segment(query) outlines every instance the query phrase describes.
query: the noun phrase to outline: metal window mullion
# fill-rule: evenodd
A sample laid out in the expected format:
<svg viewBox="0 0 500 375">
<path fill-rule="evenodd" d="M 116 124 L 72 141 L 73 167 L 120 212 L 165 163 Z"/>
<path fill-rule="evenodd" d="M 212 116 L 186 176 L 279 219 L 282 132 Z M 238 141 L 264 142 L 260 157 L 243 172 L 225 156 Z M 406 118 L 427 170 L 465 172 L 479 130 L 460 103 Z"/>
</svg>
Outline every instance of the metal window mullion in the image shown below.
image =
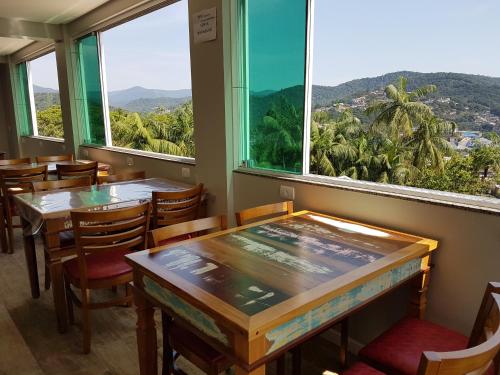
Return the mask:
<svg viewBox="0 0 500 375">
<path fill-rule="evenodd" d="M 30 62 L 26 60 L 27 81 L 29 97 L 29 103 L 27 103 L 30 107 L 30 112 L 32 120 L 32 135 L 34 136 L 38 136 L 38 129 L 35 103 L 31 72 Z"/>
<path fill-rule="evenodd" d="M 112 146 L 112 141 L 110 119 L 109 113 L 108 98 L 105 63 L 104 50 L 101 39 L 101 33 L 96 33 L 97 40 L 98 54 L 100 73 L 101 84 L 101 88 L 102 104 L 105 133 L 105 138 L 106 146 Z"/>
<path fill-rule="evenodd" d="M 309 174 L 310 162 L 310 138 L 312 102 L 312 90 L 313 46 L 314 18 L 314 0 L 307 0 L 306 40 L 305 59 L 305 91 L 304 114 L 303 143 L 303 157 L 302 174 L 305 175 Z"/>
</svg>

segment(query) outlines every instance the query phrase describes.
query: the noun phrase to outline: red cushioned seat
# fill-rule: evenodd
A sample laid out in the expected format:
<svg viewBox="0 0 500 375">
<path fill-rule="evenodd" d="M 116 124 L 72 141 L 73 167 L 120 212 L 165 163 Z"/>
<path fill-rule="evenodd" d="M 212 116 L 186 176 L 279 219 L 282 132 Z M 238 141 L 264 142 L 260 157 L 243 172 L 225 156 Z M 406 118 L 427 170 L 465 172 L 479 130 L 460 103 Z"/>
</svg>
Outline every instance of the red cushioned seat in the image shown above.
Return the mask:
<svg viewBox="0 0 500 375">
<path fill-rule="evenodd" d="M 341 374 L 344 375 L 384 375 L 384 373 L 379 371 L 368 365 L 362 362 L 357 362 L 346 371 Z"/>
<path fill-rule="evenodd" d="M 427 321 L 414 318 L 405 318 L 390 329 L 378 337 L 362 349 L 359 353 L 359 357 L 371 364 L 392 373 L 396 373 L 408 375 L 413 375 L 417 374 L 420 359 L 423 351 L 428 351 L 445 352 L 465 349 L 467 347 L 468 337 L 444 327 L 437 325 Z"/>
<path fill-rule="evenodd" d="M 159 241 L 158 246 L 163 246 L 178 242 L 186 240 L 191 239 L 191 235 L 187 234 L 186 235 L 182 235 L 171 238 L 165 240 Z"/>
<path fill-rule="evenodd" d="M 87 275 L 89 280 L 97 280 L 121 276 L 132 272 L 132 268 L 125 262 L 124 257 L 130 251 L 108 251 L 101 254 L 100 253 L 90 254 L 86 256 L 87 266 Z M 80 279 L 80 274 L 78 258 L 76 257 L 62 263 L 68 275 L 73 279 Z"/>
</svg>

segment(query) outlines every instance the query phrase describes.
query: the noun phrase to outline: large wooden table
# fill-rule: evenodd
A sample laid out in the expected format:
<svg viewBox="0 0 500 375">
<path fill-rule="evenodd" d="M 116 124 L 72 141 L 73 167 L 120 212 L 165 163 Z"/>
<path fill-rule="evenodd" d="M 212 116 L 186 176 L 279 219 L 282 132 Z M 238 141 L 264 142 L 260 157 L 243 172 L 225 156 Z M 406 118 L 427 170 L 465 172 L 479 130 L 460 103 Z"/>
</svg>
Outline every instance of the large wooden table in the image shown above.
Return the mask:
<svg viewBox="0 0 500 375">
<path fill-rule="evenodd" d="M 168 180 L 157 178 L 149 179 L 53 191 L 22 194 L 16 195 L 14 199 L 23 225 L 24 245 L 32 297 L 37 299 L 40 295 L 34 238 L 35 234 L 42 233 L 44 240 L 44 251 L 46 266 L 46 270 L 50 275 L 59 331 L 64 333 L 67 329 L 67 311 L 62 268 L 62 258 L 75 254 L 72 240 L 72 226 L 70 216 L 70 210 L 83 208 L 96 209 L 109 209 L 146 200 L 150 200 L 152 191 L 176 191 L 185 189 L 192 186 Z"/>
<path fill-rule="evenodd" d="M 38 163 L 36 162 L 23 164 L 3 165 L 0 166 L 0 170 L 5 169 L 27 169 L 47 165 L 47 171 L 52 174 L 57 172 L 56 166 L 57 164 L 68 165 L 76 165 L 85 164 L 91 162 L 90 160 L 75 160 L 71 161 L 67 160 L 67 161 L 48 162 L 44 162 Z M 99 162 L 98 165 L 99 172 L 107 172 L 110 168 L 109 164 Z"/>
<path fill-rule="evenodd" d="M 138 314 L 137 334 L 141 375 L 157 374 L 156 332 L 153 317 L 154 308 L 158 306 L 181 324 L 231 358 L 237 364 L 237 374 L 265 374 L 265 364 L 312 336 L 323 331 L 371 301 L 406 282 L 412 282 L 411 313 L 422 317 L 425 309 L 429 256 L 438 245 L 436 241 L 307 211 L 302 212 L 189 240 L 161 248 L 144 251 L 128 255 L 127 259 L 134 269 L 134 296 Z"/>
</svg>

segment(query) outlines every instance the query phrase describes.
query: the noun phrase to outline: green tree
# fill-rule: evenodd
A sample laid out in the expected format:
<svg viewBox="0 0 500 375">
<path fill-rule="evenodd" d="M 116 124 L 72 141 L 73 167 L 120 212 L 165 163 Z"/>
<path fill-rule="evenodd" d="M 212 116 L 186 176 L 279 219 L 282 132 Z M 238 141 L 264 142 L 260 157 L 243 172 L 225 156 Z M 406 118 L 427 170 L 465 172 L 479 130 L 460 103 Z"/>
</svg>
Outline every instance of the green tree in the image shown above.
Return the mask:
<svg viewBox="0 0 500 375">
<path fill-rule="evenodd" d="M 54 105 L 42 110 L 36 112 L 37 120 L 38 134 L 42 136 L 60 138 L 64 137 L 63 123 L 62 118 L 61 105 Z"/>
<path fill-rule="evenodd" d="M 402 136 L 412 136 L 413 130 L 417 125 L 425 122 L 434 116 L 430 107 L 420 101 L 421 98 L 437 90 L 435 85 L 427 85 L 410 92 L 407 91 L 407 79 L 401 76 L 397 85 L 388 85 L 385 89 L 385 93 L 387 100 L 374 102 L 366 109 L 366 114 L 370 116 L 375 116 L 372 126 L 373 130 L 387 132 L 392 139 Z"/>
</svg>

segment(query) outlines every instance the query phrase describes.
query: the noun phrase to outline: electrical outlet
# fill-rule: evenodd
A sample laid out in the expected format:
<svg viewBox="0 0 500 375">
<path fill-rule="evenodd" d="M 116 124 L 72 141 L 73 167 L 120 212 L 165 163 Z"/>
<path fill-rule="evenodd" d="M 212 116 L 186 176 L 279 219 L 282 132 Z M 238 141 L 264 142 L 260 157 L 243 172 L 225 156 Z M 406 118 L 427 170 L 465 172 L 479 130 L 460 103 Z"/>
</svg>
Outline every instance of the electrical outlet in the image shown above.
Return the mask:
<svg viewBox="0 0 500 375">
<path fill-rule="evenodd" d="M 281 185 L 280 188 L 280 197 L 284 199 L 290 200 L 294 200 L 295 196 L 295 191 L 294 187 L 283 185 Z"/>
<path fill-rule="evenodd" d="M 127 157 L 126 160 L 128 166 L 133 166 L 134 164 L 134 159 L 131 157 Z"/>
<path fill-rule="evenodd" d="M 185 178 L 189 178 L 190 176 L 190 169 L 185 167 L 184 166 L 181 170 L 182 177 Z"/>
<path fill-rule="evenodd" d="M 65 151 L 66 151 L 66 146 L 64 143 L 62 146 L 62 150 Z"/>
</svg>

